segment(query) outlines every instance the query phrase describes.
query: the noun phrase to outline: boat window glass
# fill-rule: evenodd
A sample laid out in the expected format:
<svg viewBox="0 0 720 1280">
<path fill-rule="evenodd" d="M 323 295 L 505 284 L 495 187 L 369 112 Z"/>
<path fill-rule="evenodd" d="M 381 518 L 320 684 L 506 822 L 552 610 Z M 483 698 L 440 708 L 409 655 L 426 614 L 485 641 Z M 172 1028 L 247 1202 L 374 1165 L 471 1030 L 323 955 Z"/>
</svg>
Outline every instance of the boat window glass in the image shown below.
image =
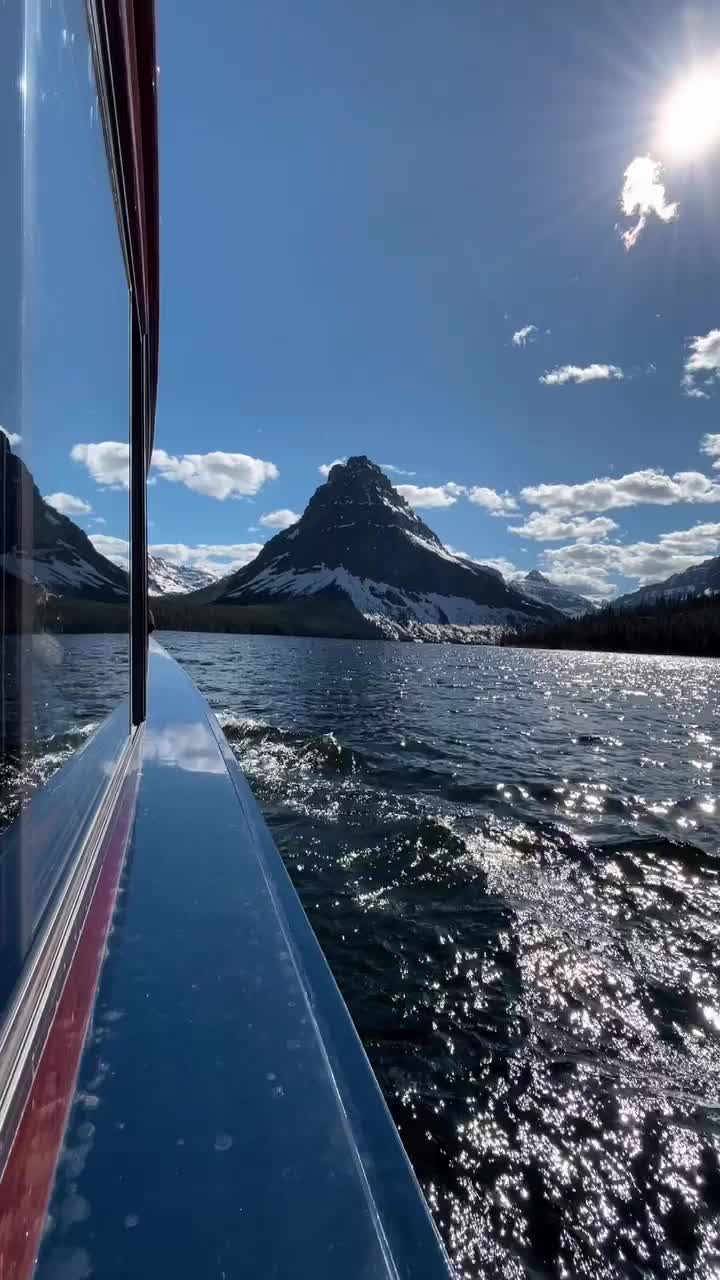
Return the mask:
<svg viewBox="0 0 720 1280">
<path fill-rule="evenodd" d="M 129 320 L 128 291 L 83 1 L 66 0 L 61 6 L 30 0 L 25 6 L 25 46 L 9 37 L 3 51 L 3 117 L 8 123 L 0 138 L 10 197 L 2 218 L 2 278 L 11 284 L 0 301 L 0 465 L 3 693 L 0 726 L 0 910 L 0 959 L 28 946 L 69 855 L 70 835 L 97 802 L 130 733 L 129 694 L 128 488 L 129 482 Z M 59 767 L 80 754 L 88 760 L 82 785 L 58 787 Z M 24 915 L 21 944 L 17 936 L 17 913 Z M 109 738 L 106 718 L 115 712 Z M 99 733 L 105 746 L 93 749 Z M 14 861 L 22 856 L 22 875 Z"/>
</svg>

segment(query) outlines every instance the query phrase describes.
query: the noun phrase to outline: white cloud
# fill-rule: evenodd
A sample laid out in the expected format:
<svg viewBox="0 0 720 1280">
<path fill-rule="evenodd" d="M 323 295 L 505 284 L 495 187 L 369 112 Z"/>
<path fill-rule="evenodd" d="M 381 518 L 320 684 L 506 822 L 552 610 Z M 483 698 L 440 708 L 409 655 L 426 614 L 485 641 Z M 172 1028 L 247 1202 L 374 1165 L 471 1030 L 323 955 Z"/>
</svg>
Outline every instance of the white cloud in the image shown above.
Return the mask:
<svg viewBox="0 0 720 1280">
<path fill-rule="evenodd" d="M 708 433 L 701 439 L 701 452 L 714 459 L 713 465 L 713 469 L 720 469 L 720 434 L 712 434 Z"/>
<path fill-rule="evenodd" d="M 104 534 L 90 534 L 90 540 L 97 551 L 124 569 L 128 569 L 129 561 L 129 543 L 126 539 Z"/>
<path fill-rule="evenodd" d="M 487 567 L 493 569 L 501 573 L 503 577 L 511 581 L 520 576 L 524 576 L 524 571 L 517 566 L 511 561 L 504 557 L 478 559 L 473 561 L 482 567 Z"/>
<path fill-rule="evenodd" d="M 116 488 L 129 488 L 129 444 L 113 441 L 105 441 L 87 444 L 81 443 L 73 446 L 70 453 L 71 459 L 86 466 L 90 474 L 97 483 Z"/>
<path fill-rule="evenodd" d="M 263 515 L 259 519 L 260 525 L 268 528 L 285 529 L 296 523 L 300 518 L 300 514 L 288 509 L 280 509 Z"/>
<path fill-rule="evenodd" d="M 620 201 L 623 214 L 627 217 L 638 215 L 636 224 L 620 235 L 627 251 L 634 247 L 647 222 L 648 216 L 653 213 L 663 222 L 668 223 L 676 218 L 678 211 L 678 202 L 667 202 L 665 186 L 660 179 L 662 165 L 648 156 L 635 157 L 625 171 Z"/>
<path fill-rule="evenodd" d="M 511 513 L 517 510 L 517 501 L 507 492 L 501 494 L 491 487 L 475 486 L 464 490 L 465 494 L 470 502 L 485 509 L 494 515 L 503 515 Z"/>
<path fill-rule="evenodd" d="M 508 559 L 503 557 L 481 559 L 445 543 L 445 548 L 449 553 L 479 566 L 496 570 L 504 577 L 510 579 L 521 575 L 525 572 Z"/>
<path fill-rule="evenodd" d="M 591 585 L 594 596 L 611 596 L 617 589 L 609 579 L 611 573 L 633 579 L 640 585 L 662 580 L 716 554 L 720 545 L 720 523 L 704 523 L 682 530 L 661 534 L 657 541 L 640 541 L 629 544 L 581 541 L 543 553 L 543 562 L 552 580 L 566 585 L 577 584 L 583 579 Z M 578 584 L 573 589 L 583 590 Z"/>
<path fill-rule="evenodd" d="M 264 547 L 261 542 L 233 544 L 199 544 L 192 546 L 184 544 L 151 544 L 149 548 L 151 554 L 166 560 L 170 563 L 183 566 L 190 566 L 210 572 L 219 576 L 233 571 L 251 562 Z"/>
<path fill-rule="evenodd" d="M 193 567 L 206 570 L 219 576 L 244 566 L 254 559 L 263 547 L 263 543 L 201 544 L 193 546 L 182 544 L 150 544 L 149 553 L 176 565 Z M 92 534 L 90 540 L 99 552 L 123 567 L 128 568 L 129 542 L 125 539 L 103 534 Z"/>
<path fill-rule="evenodd" d="M 412 483 L 396 484 L 396 491 L 413 507 L 419 509 L 438 509 L 451 507 L 462 497 L 498 516 L 517 511 L 517 501 L 508 493 L 501 494 L 492 488 L 480 486 L 469 487 L 451 481 L 438 485 L 421 486 Z M 344 465 L 346 458 L 318 467 L 321 473 L 326 479 L 331 468 L 336 465 Z M 391 465 L 383 465 L 381 469 L 404 475 L 416 474 Z"/>
<path fill-rule="evenodd" d="M 514 332 L 512 338 L 512 344 L 516 347 L 523 347 L 536 340 L 539 334 L 538 327 L 533 324 L 528 324 Z"/>
<path fill-rule="evenodd" d="M 155 449 L 152 456 L 151 466 L 166 480 L 182 484 L 191 490 L 222 501 L 229 497 L 237 498 L 257 495 L 266 482 L 278 478 L 279 472 L 274 463 L 261 460 L 245 454 L 216 451 L 204 454 L 186 454 L 179 456 L 170 455 L 165 450 Z"/>
<path fill-rule="evenodd" d="M 347 457 L 340 458 L 337 458 L 332 462 L 325 464 L 321 464 L 318 468 L 321 475 L 326 479 L 327 479 L 332 468 L 336 465 L 345 465 L 347 461 Z"/>
<path fill-rule="evenodd" d="M 96 517 L 98 516 L 92 518 L 91 523 L 98 525 L 106 524 L 106 519 L 102 517 Z"/>
<path fill-rule="evenodd" d="M 566 589 L 582 595 L 598 604 L 613 598 L 618 592 L 616 585 L 608 580 L 607 571 L 602 568 L 588 568 L 576 567 L 571 563 L 552 565 L 544 565 L 542 571 L 551 582 Z"/>
<path fill-rule="evenodd" d="M 464 488 L 449 481 L 446 485 L 434 486 L 417 486 L 412 484 L 398 485 L 397 490 L 413 508 L 446 508 L 455 504 L 459 496 L 465 492 Z"/>
<path fill-rule="evenodd" d="M 180 483 L 191 490 L 222 501 L 229 497 L 255 496 L 267 481 L 276 479 L 279 473 L 276 465 L 241 453 L 218 451 L 202 454 L 185 454 L 176 456 L 157 448 L 152 454 L 151 471 L 171 482 Z M 100 484 L 125 488 L 129 488 L 129 446 L 115 440 L 95 443 L 73 445 L 70 456 L 73 460 L 86 466 L 93 478 Z"/>
<path fill-rule="evenodd" d="M 601 600 L 616 594 L 616 587 L 607 581 L 603 570 L 576 568 L 572 563 L 555 565 L 545 566 L 542 570 L 550 580 L 595 600 Z M 526 576 L 527 568 L 521 568 L 505 556 L 480 559 L 446 544 L 446 550 L 477 565 L 497 571 L 511 584 Z"/>
<path fill-rule="evenodd" d="M 380 464 L 382 470 L 388 473 L 405 476 L 412 476 L 416 475 L 416 471 L 407 470 L 391 464 Z"/>
<path fill-rule="evenodd" d="M 4 427 L 0 426 L 0 430 L 6 437 L 9 445 L 13 447 L 20 443 L 22 439 L 22 436 L 16 433 L 7 431 Z"/>
<path fill-rule="evenodd" d="M 540 512 L 536 511 L 531 513 L 521 526 L 509 526 L 509 531 L 518 535 L 545 542 L 566 540 L 574 538 L 583 538 L 591 540 L 605 538 L 618 527 L 615 521 L 607 517 L 588 517 L 573 518 L 554 510 Z"/>
<path fill-rule="evenodd" d="M 44 500 L 47 504 L 63 514 L 70 516 L 88 515 L 92 510 L 91 505 L 80 498 L 64 492 L 60 491 L 55 493 L 44 496 Z"/>
<path fill-rule="evenodd" d="M 568 364 L 554 369 L 540 376 L 539 380 L 543 385 L 556 386 L 564 385 L 570 382 L 581 384 L 594 381 L 620 380 L 624 378 L 623 370 L 619 367 L 614 365 L 601 363 L 594 363 L 583 367 Z"/>
<path fill-rule="evenodd" d="M 720 327 L 709 331 L 706 335 L 693 337 L 688 340 L 689 355 L 685 363 L 682 383 L 685 394 L 691 397 L 706 399 L 716 383 L 720 382 Z"/>
<path fill-rule="evenodd" d="M 658 505 L 670 505 L 681 502 L 699 503 L 720 501 L 720 484 L 700 472 L 678 472 L 671 476 L 657 469 L 649 468 L 614 478 L 606 477 L 578 484 L 543 484 L 525 487 L 521 492 L 522 497 L 531 505 L 567 514 L 625 508 L 643 504 Z"/>
</svg>

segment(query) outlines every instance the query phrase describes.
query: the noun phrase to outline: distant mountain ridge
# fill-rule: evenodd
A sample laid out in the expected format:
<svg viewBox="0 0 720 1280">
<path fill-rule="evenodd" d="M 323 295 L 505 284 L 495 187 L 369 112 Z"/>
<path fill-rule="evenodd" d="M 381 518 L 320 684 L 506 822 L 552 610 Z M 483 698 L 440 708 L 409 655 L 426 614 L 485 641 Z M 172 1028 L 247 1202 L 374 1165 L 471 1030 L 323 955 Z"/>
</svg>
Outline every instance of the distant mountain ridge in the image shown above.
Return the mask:
<svg viewBox="0 0 720 1280">
<path fill-rule="evenodd" d="M 568 617 L 576 617 L 597 611 L 597 606 L 583 596 L 552 582 L 539 571 L 533 570 L 523 577 L 513 580 L 513 585 L 525 595 L 537 601 L 551 606 Z"/>
<path fill-rule="evenodd" d="M 128 574 L 96 550 L 89 538 L 72 520 L 50 506 L 41 496 L 30 472 L 22 460 L 14 454 L 4 433 L 0 431 L 0 481 L 5 500 L 0 515 L 0 562 L 6 589 L 23 582 L 38 590 L 45 590 L 54 596 L 106 603 L 122 603 L 128 600 Z"/>
<path fill-rule="evenodd" d="M 214 573 L 188 565 L 180 565 L 174 564 L 163 558 L 149 554 L 148 559 L 148 588 L 150 596 L 158 596 L 188 593 L 205 587 L 217 581 L 222 572 Z"/>
<path fill-rule="evenodd" d="M 680 599 L 720 592 L 720 555 L 693 566 L 662 581 L 644 586 L 635 591 L 619 597 L 615 603 L 622 608 L 634 608 L 656 603 L 662 599 Z"/>
<path fill-rule="evenodd" d="M 366 628 L 368 623 L 387 638 L 442 638 L 438 629 L 454 632 L 459 628 L 499 628 L 547 621 L 558 616 L 555 608 L 530 599 L 495 572 L 447 550 L 437 536 L 396 491 L 381 468 L 362 455 L 332 467 L 326 482 L 317 488 L 299 521 L 270 540 L 253 562 L 192 597 L 199 603 L 246 606 L 312 599 L 313 604 L 354 610 Z"/>
</svg>

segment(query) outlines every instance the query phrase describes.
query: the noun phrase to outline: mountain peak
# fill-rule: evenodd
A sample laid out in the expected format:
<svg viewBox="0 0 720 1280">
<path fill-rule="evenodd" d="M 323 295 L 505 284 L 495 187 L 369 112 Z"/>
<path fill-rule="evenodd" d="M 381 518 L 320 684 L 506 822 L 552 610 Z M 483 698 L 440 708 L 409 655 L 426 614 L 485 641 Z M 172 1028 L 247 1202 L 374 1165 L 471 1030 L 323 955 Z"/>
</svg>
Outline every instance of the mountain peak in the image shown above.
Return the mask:
<svg viewBox="0 0 720 1280">
<path fill-rule="evenodd" d="M 326 483 L 320 485 L 312 496 L 296 528 L 301 535 L 311 531 L 329 536 L 336 530 L 344 530 L 354 527 L 365 530 L 365 537 L 374 537 L 379 528 L 394 525 L 423 538 L 440 549 L 442 545 L 436 534 L 426 525 L 395 488 L 381 468 L 364 455 L 351 456 L 345 463 L 337 463 L 331 468 Z M 266 547 L 270 547 L 283 539 L 278 535 Z"/>
<path fill-rule="evenodd" d="M 526 618 L 548 618 L 548 609 L 528 599 L 496 573 L 446 550 L 438 536 L 409 505 L 380 467 L 363 454 L 333 465 L 326 481 L 316 489 L 299 521 L 270 540 L 254 562 L 224 580 L 212 594 L 205 593 L 204 600 L 245 605 L 311 598 L 315 610 L 320 604 L 354 610 L 366 628 L 369 622 L 387 636 L 389 627 L 418 626 L 505 626 Z"/>
<path fill-rule="evenodd" d="M 553 582 L 537 570 L 531 570 L 523 578 L 515 580 L 515 585 L 530 599 L 550 606 L 567 616 L 573 617 L 595 611 L 596 607 L 593 603 L 581 595 Z"/>
<path fill-rule="evenodd" d="M 328 483 L 341 481 L 348 476 L 361 476 L 365 473 L 379 481 L 387 481 L 385 474 L 378 465 L 374 463 L 365 455 L 355 455 L 348 458 L 346 462 L 338 462 L 333 465 L 328 475 Z"/>
</svg>

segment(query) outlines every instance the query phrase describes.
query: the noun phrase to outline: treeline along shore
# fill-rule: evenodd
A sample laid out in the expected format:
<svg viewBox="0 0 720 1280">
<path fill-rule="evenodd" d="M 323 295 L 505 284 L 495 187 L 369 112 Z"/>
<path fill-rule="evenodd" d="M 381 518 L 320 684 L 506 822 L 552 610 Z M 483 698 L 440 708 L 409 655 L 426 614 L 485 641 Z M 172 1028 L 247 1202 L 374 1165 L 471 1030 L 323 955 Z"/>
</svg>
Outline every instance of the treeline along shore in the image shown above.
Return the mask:
<svg viewBox="0 0 720 1280">
<path fill-rule="evenodd" d="M 708 657 L 720 657 L 720 596 L 711 595 L 676 600 L 664 598 L 653 604 L 632 608 L 607 605 L 598 612 L 521 632 L 505 633 L 499 642 L 505 646 L 668 654 Z"/>
<path fill-rule="evenodd" d="M 661 599 L 655 603 L 632 608 L 608 604 L 596 613 L 521 630 L 496 632 L 496 642 L 504 646 L 668 654 L 720 658 L 720 594 L 679 599 Z M 305 599 L 254 605 L 198 604 L 179 596 L 151 597 L 150 603 L 155 629 L 357 639 L 383 639 L 375 626 L 355 610 L 343 606 Z M 7 631 L 22 630 L 76 633 L 122 632 L 129 630 L 129 608 L 127 603 L 65 599 L 53 599 L 26 614 L 24 626 L 7 626 Z"/>
</svg>

